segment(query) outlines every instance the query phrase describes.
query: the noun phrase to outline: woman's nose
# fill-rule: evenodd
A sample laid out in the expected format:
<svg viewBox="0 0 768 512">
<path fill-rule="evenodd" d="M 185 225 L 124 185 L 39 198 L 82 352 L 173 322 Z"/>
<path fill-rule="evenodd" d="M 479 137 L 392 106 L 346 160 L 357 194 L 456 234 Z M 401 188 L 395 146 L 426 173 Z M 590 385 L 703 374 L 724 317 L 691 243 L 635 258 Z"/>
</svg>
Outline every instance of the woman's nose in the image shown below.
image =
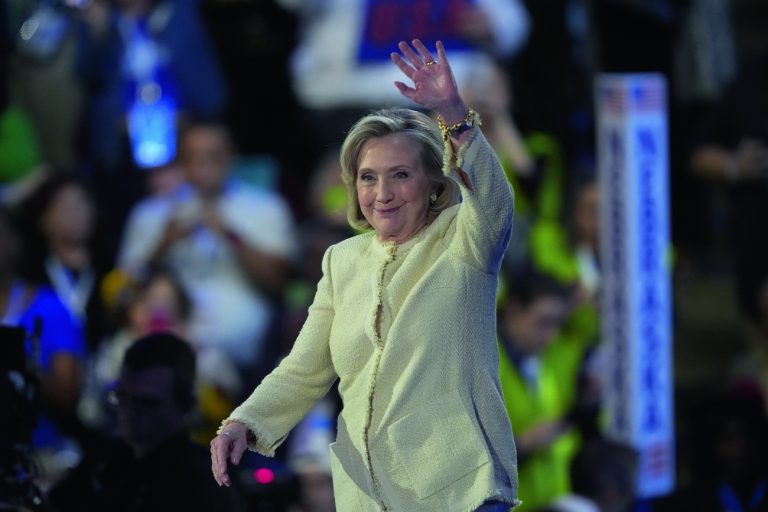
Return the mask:
<svg viewBox="0 0 768 512">
<path fill-rule="evenodd" d="M 387 203 L 393 199 L 393 195 L 391 187 L 387 184 L 385 180 L 381 180 L 378 184 L 376 194 L 376 198 L 378 202 L 383 203 Z"/>
</svg>

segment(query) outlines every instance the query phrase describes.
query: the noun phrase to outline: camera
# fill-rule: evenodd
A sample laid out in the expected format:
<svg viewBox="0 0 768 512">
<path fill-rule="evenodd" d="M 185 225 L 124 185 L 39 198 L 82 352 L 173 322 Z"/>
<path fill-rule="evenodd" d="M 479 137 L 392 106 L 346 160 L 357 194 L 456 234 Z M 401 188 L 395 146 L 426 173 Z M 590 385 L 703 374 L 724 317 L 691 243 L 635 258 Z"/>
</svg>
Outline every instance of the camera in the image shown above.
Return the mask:
<svg viewBox="0 0 768 512">
<path fill-rule="evenodd" d="M 42 494 L 33 481 L 34 469 L 31 456 L 32 433 L 37 423 L 38 411 L 38 386 L 37 379 L 28 349 L 35 337 L 22 328 L 0 325 L 0 401 L 3 405 L 4 414 L 0 416 L 0 511 L 44 511 L 47 507 Z"/>
</svg>

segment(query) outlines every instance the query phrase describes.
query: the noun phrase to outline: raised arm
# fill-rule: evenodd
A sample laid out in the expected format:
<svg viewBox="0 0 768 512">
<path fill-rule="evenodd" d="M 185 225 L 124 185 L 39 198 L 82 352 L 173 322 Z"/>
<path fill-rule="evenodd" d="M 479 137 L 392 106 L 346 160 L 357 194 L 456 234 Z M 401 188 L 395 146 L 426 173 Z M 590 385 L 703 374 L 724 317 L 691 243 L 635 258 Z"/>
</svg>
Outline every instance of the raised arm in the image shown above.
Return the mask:
<svg viewBox="0 0 768 512">
<path fill-rule="evenodd" d="M 400 82 L 394 82 L 402 94 L 420 105 L 437 113 L 445 144 L 444 163 L 444 172 L 458 182 L 462 192 L 462 205 L 457 216 L 455 241 L 462 256 L 486 272 L 497 272 L 511 234 L 513 211 L 513 197 L 511 188 L 496 155 L 479 130 L 480 118 L 474 111 L 468 108 L 461 97 L 442 43 L 437 41 L 438 59 L 434 58 L 427 48 L 416 38 L 412 47 L 404 42 L 398 44 L 403 56 L 393 52 L 392 60 L 413 83 L 412 87 Z"/>
<path fill-rule="evenodd" d="M 392 52 L 391 57 L 393 61 L 407 77 L 413 81 L 413 88 L 400 81 L 395 82 L 396 86 L 404 96 L 425 108 L 436 112 L 446 124 L 450 126 L 460 122 L 465 119 L 468 109 L 460 95 L 452 70 L 446 56 L 444 47 L 441 41 L 437 42 L 438 59 L 434 58 L 430 52 L 418 39 L 413 39 L 413 48 L 405 42 L 400 42 L 398 46 L 403 56 Z M 474 129 L 473 127 L 453 135 L 456 143 L 460 145 L 469 140 Z"/>
</svg>

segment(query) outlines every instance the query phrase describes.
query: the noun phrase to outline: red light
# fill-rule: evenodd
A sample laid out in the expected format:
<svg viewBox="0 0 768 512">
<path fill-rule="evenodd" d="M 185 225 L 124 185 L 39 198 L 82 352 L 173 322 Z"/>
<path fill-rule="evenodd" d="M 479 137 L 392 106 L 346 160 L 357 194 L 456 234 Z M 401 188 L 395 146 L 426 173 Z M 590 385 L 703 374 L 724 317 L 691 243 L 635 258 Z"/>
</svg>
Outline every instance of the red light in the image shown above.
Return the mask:
<svg viewBox="0 0 768 512">
<path fill-rule="evenodd" d="M 275 477 L 274 472 L 267 468 L 260 468 L 255 470 L 253 474 L 254 478 L 258 483 L 263 484 L 268 484 L 274 481 Z"/>
</svg>

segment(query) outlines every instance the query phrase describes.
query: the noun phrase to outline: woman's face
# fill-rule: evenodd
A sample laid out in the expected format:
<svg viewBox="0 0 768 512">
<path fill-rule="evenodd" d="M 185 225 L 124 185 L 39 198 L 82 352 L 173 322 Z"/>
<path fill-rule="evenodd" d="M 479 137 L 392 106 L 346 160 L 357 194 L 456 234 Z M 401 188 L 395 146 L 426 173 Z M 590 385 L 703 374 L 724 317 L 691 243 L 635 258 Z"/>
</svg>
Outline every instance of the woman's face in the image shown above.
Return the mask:
<svg viewBox="0 0 768 512">
<path fill-rule="evenodd" d="M 430 188 L 428 178 L 422 164 L 417 143 L 401 133 L 371 139 L 365 143 L 360 153 L 356 184 L 358 200 L 363 215 L 376 232 L 380 239 L 401 242 L 410 238 L 420 230 L 426 222 L 429 203 Z"/>
<path fill-rule="evenodd" d="M 161 277 L 154 280 L 139 296 L 136 301 L 131 307 L 129 313 L 129 321 L 132 329 L 141 335 L 164 330 L 178 331 L 182 329 L 180 315 L 179 297 L 173 283 L 167 279 Z"/>
<path fill-rule="evenodd" d="M 90 238 L 93 228 L 95 214 L 93 205 L 87 194 L 79 185 L 67 185 L 60 189 L 55 195 L 49 205 L 42 219 L 42 229 L 48 239 L 61 238 L 69 240 L 86 241 Z"/>
</svg>

